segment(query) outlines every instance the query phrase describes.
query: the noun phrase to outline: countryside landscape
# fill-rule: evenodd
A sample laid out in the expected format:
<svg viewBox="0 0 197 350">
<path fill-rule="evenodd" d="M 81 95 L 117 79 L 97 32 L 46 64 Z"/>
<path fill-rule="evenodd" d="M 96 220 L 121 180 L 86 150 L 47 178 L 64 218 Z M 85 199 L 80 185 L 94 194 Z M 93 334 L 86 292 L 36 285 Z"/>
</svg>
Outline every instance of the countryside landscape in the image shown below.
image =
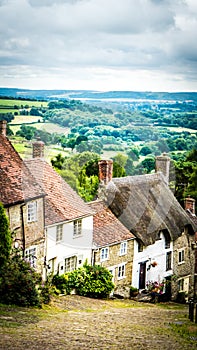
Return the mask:
<svg viewBox="0 0 197 350">
<path fill-rule="evenodd" d="M 170 157 L 172 164 L 171 190 L 180 204 L 184 208 L 184 199 L 189 196 L 197 201 L 197 93 L 164 93 L 130 92 L 61 91 L 10 89 L 0 88 L 0 121 L 7 120 L 7 137 L 24 161 L 32 158 L 32 144 L 36 141 L 44 143 L 44 159 L 71 187 L 86 203 L 94 201 L 99 187 L 99 173 L 98 164 L 99 160 L 113 160 L 113 178 L 151 174 L 155 173 L 155 158 L 165 153 Z M 24 292 L 24 305 L 20 296 L 15 305 L 11 306 L 12 302 L 6 302 L 0 305 L 0 349 L 40 349 L 44 347 L 48 349 L 129 349 L 133 346 L 137 349 L 178 349 L 196 349 L 196 333 L 195 312 L 192 323 L 189 317 L 188 299 L 155 303 L 154 301 L 142 302 L 137 298 L 123 298 L 119 296 L 112 298 L 106 298 L 105 292 L 97 295 L 96 299 L 89 298 L 90 294 L 79 291 L 79 295 L 69 295 L 65 280 L 59 279 L 51 284 L 50 277 L 44 287 L 40 287 L 40 301 L 32 294 L 37 277 L 32 275 L 32 291 L 28 297 Z M 12 285 L 7 274 L 6 286 Z M 110 288 L 108 280 L 105 287 Z"/>
</svg>

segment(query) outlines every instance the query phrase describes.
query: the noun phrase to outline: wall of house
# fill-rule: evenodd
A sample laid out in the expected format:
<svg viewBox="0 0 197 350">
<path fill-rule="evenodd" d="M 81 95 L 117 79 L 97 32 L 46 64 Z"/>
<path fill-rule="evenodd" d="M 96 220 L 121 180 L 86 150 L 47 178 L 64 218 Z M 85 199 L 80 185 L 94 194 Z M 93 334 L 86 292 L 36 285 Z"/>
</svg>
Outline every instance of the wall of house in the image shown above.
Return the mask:
<svg viewBox="0 0 197 350">
<path fill-rule="evenodd" d="M 153 244 L 143 248 L 143 252 L 138 252 L 138 245 L 137 241 L 134 241 L 134 256 L 133 267 L 132 286 L 139 289 L 139 285 L 140 263 L 146 262 L 145 280 L 145 284 L 151 281 L 161 283 L 163 279 L 172 275 L 173 267 L 173 258 L 172 261 L 172 269 L 166 271 L 166 253 L 172 251 L 173 247 L 172 242 L 170 244 L 170 248 L 165 249 L 165 239 L 163 233 L 160 233 L 160 238 Z M 154 267 L 150 264 L 156 261 L 156 266 Z"/>
<path fill-rule="evenodd" d="M 177 300 L 178 292 L 181 291 L 185 292 L 186 297 L 193 297 L 194 291 L 194 276 L 195 270 L 194 272 L 195 264 L 195 249 L 191 248 L 193 247 L 192 243 L 194 243 L 195 239 L 195 235 L 191 235 L 187 232 L 187 228 L 183 233 L 174 243 L 174 273 L 175 277 L 172 283 L 172 300 Z M 183 261 L 180 261 L 179 252 L 181 255 L 181 251 L 184 251 L 184 257 Z M 183 280 L 181 284 L 181 280 Z"/>
<path fill-rule="evenodd" d="M 98 249 L 98 251 L 95 251 L 94 256 L 94 263 L 106 267 L 112 273 L 113 277 L 113 283 L 115 284 L 114 293 L 116 293 L 128 297 L 129 295 L 132 278 L 133 259 L 134 249 L 134 240 L 132 239 L 127 241 L 127 253 L 124 255 L 120 255 L 120 248 L 121 244 L 120 243 L 113 245 L 109 246 L 109 257 L 106 261 L 101 261 L 101 252 L 102 248 Z M 122 278 L 118 278 L 118 266 L 125 263 L 126 268 L 125 272 L 125 276 Z"/>
<path fill-rule="evenodd" d="M 13 233 L 13 247 L 17 242 L 19 250 L 20 248 L 22 253 L 23 249 L 25 257 L 25 250 L 33 246 L 37 247 L 36 248 L 36 258 L 37 262 L 36 265 L 36 269 L 39 273 L 43 274 L 44 264 L 45 248 L 44 250 L 44 213 L 43 198 L 36 199 L 37 205 L 37 220 L 32 222 L 28 222 L 27 215 L 27 204 L 18 205 L 12 206 L 6 209 L 7 214 L 9 219 L 11 232 Z M 25 238 L 23 241 L 23 224 L 24 226 L 24 234 Z"/>
<path fill-rule="evenodd" d="M 56 243 L 56 232 L 57 224 L 46 228 L 46 260 L 48 265 L 49 263 L 49 268 L 48 272 L 58 273 L 64 273 L 64 268 L 59 270 L 60 265 L 64 266 L 65 259 L 73 256 L 77 256 L 77 267 L 81 267 L 87 258 L 88 263 L 91 263 L 92 242 L 93 238 L 93 215 L 82 219 L 82 234 L 78 236 L 74 237 L 73 234 L 73 221 L 63 224 L 63 233 L 62 240 Z"/>
</svg>

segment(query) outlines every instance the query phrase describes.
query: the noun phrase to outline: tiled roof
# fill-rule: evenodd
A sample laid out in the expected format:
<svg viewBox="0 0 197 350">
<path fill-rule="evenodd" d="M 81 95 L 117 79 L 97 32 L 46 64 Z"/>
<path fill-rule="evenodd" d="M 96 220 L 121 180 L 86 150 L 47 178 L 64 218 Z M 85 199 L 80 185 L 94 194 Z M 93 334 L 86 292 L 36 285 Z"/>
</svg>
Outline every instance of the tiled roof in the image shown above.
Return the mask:
<svg viewBox="0 0 197 350">
<path fill-rule="evenodd" d="M 8 206 L 28 200 L 39 197 L 44 195 L 43 191 L 25 165 L 23 161 L 15 150 L 11 143 L 6 136 L 0 134 L 0 196 L 0 200 L 4 206 Z"/>
<path fill-rule="evenodd" d="M 173 240 L 179 237 L 183 231 L 185 226 L 190 225 L 195 232 L 196 227 L 193 221 L 189 217 L 185 211 L 178 202 L 172 192 L 166 184 L 162 173 L 156 173 L 154 174 L 150 174 L 135 176 L 129 176 L 121 178 L 115 178 L 106 185 L 100 188 L 100 198 L 102 198 L 118 219 L 139 239 L 146 245 L 153 244 L 157 238 L 157 234 L 161 230 L 167 229 L 172 239 Z"/>
<path fill-rule="evenodd" d="M 45 204 L 45 225 L 51 225 L 57 223 L 77 219 L 94 214 L 91 209 L 80 197 L 61 177 L 44 159 L 38 158 L 34 158 L 29 160 L 25 160 L 25 163 L 36 179 L 39 184 L 47 194 Z"/>
<path fill-rule="evenodd" d="M 100 200 L 95 201 L 87 204 L 95 211 L 93 222 L 93 241 L 96 246 L 100 247 L 113 244 L 118 243 L 122 241 L 134 238 L 134 235 L 116 218 L 112 212 L 104 203 L 104 202 Z"/>
</svg>

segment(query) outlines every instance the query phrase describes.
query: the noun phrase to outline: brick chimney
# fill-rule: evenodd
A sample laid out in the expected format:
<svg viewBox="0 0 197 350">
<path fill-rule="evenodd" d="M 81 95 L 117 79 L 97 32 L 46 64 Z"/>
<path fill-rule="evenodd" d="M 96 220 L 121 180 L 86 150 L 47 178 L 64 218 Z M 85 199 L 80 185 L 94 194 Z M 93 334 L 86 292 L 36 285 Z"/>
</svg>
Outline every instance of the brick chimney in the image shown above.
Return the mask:
<svg viewBox="0 0 197 350">
<path fill-rule="evenodd" d="M 112 180 L 113 168 L 113 161 L 111 160 L 101 160 L 98 162 L 99 168 L 99 180 L 100 182 L 105 184 L 105 185 Z"/>
<path fill-rule="evenodd" d="M 44 156 L 44 142 L 41 141 L 41 140 L 37 140 L 32 144 L 33 146 L 33 158 L 43 158 Z"/>
<path fill-rule="evenodd" d="M 155 168 L 156 172 L 162 172 L 165 178 L 166 185 L 167 184 L 169 184 L 170 166 L 170 161 L 171 161 L 170 157 L 168 157 L 166 153 L 164 153 L 160 156 L 157 156 L 156 159 L 155 164 Z"/>
<path fill-rule="evenodd" d="M 7 121 L 3 120 L 4 121 L 0 121 L 0 135 L 6 136 Z"/>
<path fill-rule="evenodd" d="M 194 216 L 195 214 L 195 199 L 194 199 L 189 196 L 186 198 L 185 198 L 184 202 L 185 210 L 189 210 Z"/>
</svg>

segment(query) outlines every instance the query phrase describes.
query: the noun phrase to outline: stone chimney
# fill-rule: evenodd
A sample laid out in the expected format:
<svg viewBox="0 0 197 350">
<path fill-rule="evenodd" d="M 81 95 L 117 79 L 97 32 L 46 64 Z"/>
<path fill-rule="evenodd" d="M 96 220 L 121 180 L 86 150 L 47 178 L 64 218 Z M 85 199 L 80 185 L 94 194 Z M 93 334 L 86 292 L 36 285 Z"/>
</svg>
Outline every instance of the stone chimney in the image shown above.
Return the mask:
<svg viewBox="0 0 197 350">
<path fill-rule="evenodd" d="M 0 121 L 0 135 L 6 136 L 7 121 L 3 120 L 4 121 Z"/>
<path fill-rule="evenodd" d="M 166 153 L 164 153 L 160 156 L 157 156 L 156 159 L 155 164 L 155 168 L 156 172 L 162 172 L 165 178 L 166 185 L 167 184 L 169 184 L 170 166 L 170 161 L 171 161 L 170 157 L 168 157 Z"/>
<path fill-rule="evenodd" d="M 44 142 L 41 141 L 41 140 L 37 140 L 32 144 L 33 146 L 33 158 L 43 158 L 44 156 Z"/>
<path fill-rule="evenodd" d="M 112 180 L 113 168 L 113 161 L 111 160 L 101 160 L 98 162 L 99 168 L 99 180 L 100 182 L 105 184 L 105 185 Z"/>
<path fill-rule="evenodd" d="M 185 198 L 184 202 L 185 210 L 189 210 L 194 216 L 195 214 L 195 199 L 194 199 L 189 196 L 186 198 Z"/>
</svg>

